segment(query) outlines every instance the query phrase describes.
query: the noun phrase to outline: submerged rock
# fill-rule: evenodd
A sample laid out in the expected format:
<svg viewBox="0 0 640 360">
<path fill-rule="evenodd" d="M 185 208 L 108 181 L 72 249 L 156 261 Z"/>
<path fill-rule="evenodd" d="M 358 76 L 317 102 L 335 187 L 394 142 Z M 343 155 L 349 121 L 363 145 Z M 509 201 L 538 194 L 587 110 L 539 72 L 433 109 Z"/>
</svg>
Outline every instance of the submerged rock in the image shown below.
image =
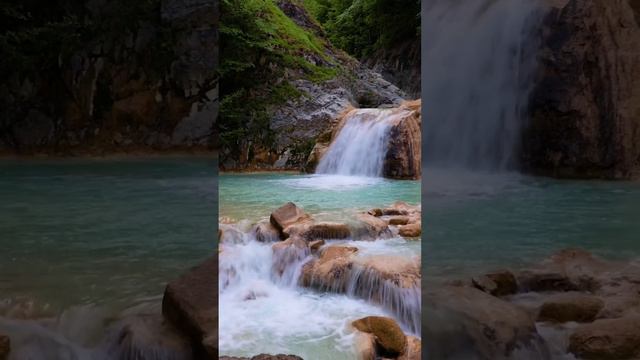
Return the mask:
<svg viewBox="0 0 640 360">
<path fill-rule="evenodd" d="M 218 271 L 218 265 L 217 256 L 213 256 L 206 261 L 167 285 L 162 302 L 162 313 L 172 324 L 190 338 L 192 343 L 194 356 L 199 359 L 216 359 L 218 350 L 217 346 L 212 348 L 210 339 L 205 346 L 204 341 L 211 338 L 217 339 L 217 330 L 218 306 L 216 293 L 218 289 L 216 278 Z"/>
<path fill-rule="evenodd" d="M 616 319 L 607 319 L 597 320 L 590 324 L 579 325 L 570 336 L 569 351 L 582 359 L 614 360 L 637 359 L 640 355 L 640 316 L 638 316 Z"/>
<path fill-rule="evenodd" d="M 377 316 L 370 316 L 354 321 L 352 324 L 357 330 L 374 335 L 375 342 L 378 346 L 380 355 L 387 357 L 397 357 L 405 353 L 407 345 L 407 340 L 405 335 L 399 325 L 392 318 Z"/>
</svg>

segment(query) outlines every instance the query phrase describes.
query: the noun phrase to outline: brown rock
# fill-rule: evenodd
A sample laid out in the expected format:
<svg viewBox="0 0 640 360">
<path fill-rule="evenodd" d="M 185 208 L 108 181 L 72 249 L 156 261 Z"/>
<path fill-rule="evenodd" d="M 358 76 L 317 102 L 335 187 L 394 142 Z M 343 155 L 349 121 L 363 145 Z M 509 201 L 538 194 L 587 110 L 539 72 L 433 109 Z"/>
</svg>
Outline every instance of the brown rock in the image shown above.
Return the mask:
<svg viewBox="0 0 640 360">
<path fill-rule="evenodd" d="M 345 239 L 351 237 L 351 232 L 349 228 L 346 224 L 341 223 L 327 222 L 320 222 L 308 226 L 302 233 L 301 236 L 308 240 L 325 239 L 327 240 L 332 239 Z"/>
<path fill-rule="evenodd" d="M 530 126 L 524 135 L 523 153 L 524 161 L 531 170 L 561 177 L 629 178 L 634 176 L 640 166 L 640 28 L 633 10 L 638 8 L 637 1 L 621 0 L 572 0 L 560 10 L 549 13 L 540 64 L 540 74 L 531 97 L 531 107 Z"/>
<path fill-rule="evenodd" d="M 407 344 L 407 340 L 405 335 L 399 325 L 393 319 L 386 317 L 374 316 L 370 316 L 355 321 L 351 324 L 357 329 L 363 332 L 372 334 L 375 336 L 375 340 L 380 350 L 381 355 L 385 356 L 396 357 L 403 354 L 406 350 Z"/>
<path fill-rule="evenodd" d="M 579 322 L 592 322 L 603 307 L 604 303 L 600 298 L 594 296 L 573 292 L 563 293 L 552 296 L 546 300 L 540 309 L 538 316 L 538 321 L 556 322 L 561 323 L 572 321 Z"/>
<path fill-rule="evenodd" d="M 382 209 L 378 208 L 375 208 L 368 211 L 367 214 L 377 217 L 379 217 L 383 215 Z"/>
<path fill-rule="evenodd" d="M 309 247 L 312 252 L 317 252 L 325 243 L 325 241 L 321 239 L 320 240 L 316 240 L 309 243 Z"/>
<path fill-rule="evenodd" d="M 376 360 L 376 345 L 375 336 L 372 334 L 359 331 L 355 333 L 355 344 L 357 359 L 360 360 Z"/>
<path fill-rule="evenodd" d="M 541 338 L 537 332 L 533 318 L 523 309 L 516 305 L 469 286 L 447 286 L 442 288 L 427 291 L 423 302 L 431 315 L 432 322 L 426 324 L 427 338 L 430 342 L 427 347 L 432 347 L 431 351 L 436 354 L 447 353 L 456 353 L 462 350 L 465 357 L 472 353 L 479 354 L 480 358 L 495 359 L 507 357 L 520 345 L 530 343 L 534 341 L 541 342 Z M 445 337 L 433 342 L 441 335 L 443 330 L 447 332 Z M 467 348 L 459 349 L 460 345 Z M 455 341 L 446 341 L 447 338 Z"/>
<path fill-rule="evenodd" d="M 640 355 L 640 317 L 637 316 L 615 319 L 607 319 L 597 320 L 592 323 L 581 325 L 574 330 L 570 337 L 569 351 L 582 359 L 614 360 L 637 359 Z"/>
<path fill-rule="evenodd" d="M 421 345 L 422 343 L 420 339 L 414 336 L 407 336 L 407 347 L 405 353 L 398 358 L 398 360 L 422 360 L 422 349 Z"/>
<path fill-rule="evenodd" d="M 387 216 L 404 216 L 408 215 L 409 212 L 408 211 L 404 209 L 400 209 L 393 207 L 389 208 L 382 209 L 382 215 Z"/>
<path fill-rule="evenodd" d="M 379 218 L 369 214 L 358 214 L 357 218 L 361 223 L 364 227 L 364 232 L 362 235 L 366 237 L 375 239 L 390 233 L 390 231 L 387 222 Z"/>
<path fill-rule="evenodd" d="M 194 345 L 194 357 L 204 359 L 217 359 L 217 347 L 205 349 L 203 342 L 206 338 L 212 337 L 217 339 L 217 320 L 218 314 L 217 297 L 212 295 L 218 291 L 218 285 L 215 278 L 218 271 L 218 265 L 217 256 L 213 256 L 202 264 L 194 268 L 179 278 L 169 283 L 165 290 L 162 303 L 162 312 L 164 317 L 191 339 Z M 210 357 L 212 353 L 216 356 Z"/>
<path fill-rule="evenodd" d="M 291 202 L 289 202 L 277 209 L 271 214 L 270 219 L 271 224 L 282 233 L 283 233 L 286 228 L 296 223 L 306 220 L 310 219 L 310 216 Z"/>
<path fill-rule="evenodd" d="M 403 179 L 419 179 L 421 175 L 421 102 L 418 100 L 411 102 L 406 102 L 397 110 L 399 118 L 389 131 L 389 141 L 384 159 L 383 175 L 388 178 Z"/>
<path fill-rule="evenodd" d="M 421 222 L 416 222 L 418 223 L 414 223 L 402 226 L 399 227 L 399 235 L 403 237 L 409 237 L 413 238 L 418 237 L 421 235 Z"/>
<path fill-rule="evenodd" d="M 4 360 L 8 358 L 11 348 L 10 343 L 10 339 L 8 336 L 0 334 L 0 360 Z"/>
<path fill-rule="evenodd" d="M 306 241 L 297 236 L 293 236 L 285 240 L 272 244 L 273 256 L 272 270 L 276 273 L 282 275 L 285 271 L 288 268 L 293 264 L 302 260 L 309 254 L 310 250 Z"/>
<path fill-rule="evenodd" d="M 490 279 L 496 284 L 497 289 L 491 294 L 497 296 L 502 296 L 514 294 L 518 291 L 518 286 L 517 281 L 513 273 L 507 270 L 501 270 L 486 274 L 486 276 Z"/>
<path fill-rule="evenodd" d="M 390 225 L 407 225 L 409 222 L 409 217 L 405 216 L 395 216 L 388 219 L 389 226 Z"/>
<path fill-rule="evenodd" d="M 524 271 L 518 274 L 518 282 L 523 290 L 524 291 L 542 292 L 551 291 L 573 291 L 578 290 L 577 286 L 564 274 L 556 272 L 532 271 Z"/>
<path fill-rule="evenodd" d="M 496 283 L 491 279 L 485 275 L 479 275 L 481 276 L 476 276 L 471 279 L 472 285 L 476 288 L 484 292 L 494 295 L 498 287 Z"/>
</svg>

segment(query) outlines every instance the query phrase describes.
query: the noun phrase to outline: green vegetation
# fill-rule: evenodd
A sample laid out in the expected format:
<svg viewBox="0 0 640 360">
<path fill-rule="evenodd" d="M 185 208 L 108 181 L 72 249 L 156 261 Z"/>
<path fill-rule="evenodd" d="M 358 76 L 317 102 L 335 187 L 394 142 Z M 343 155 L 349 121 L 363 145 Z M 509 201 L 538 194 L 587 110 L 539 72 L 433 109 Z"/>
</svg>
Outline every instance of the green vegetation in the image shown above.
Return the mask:
<svg viewBox="0 0 640 360">
<path fill-rule="evenodd" d="M 399 43 L 419 38 L 420 34 L 420 0 L 304 0 L 306 7 L 325 28 L 332 43 L 358 58 L 370 56 L 378 50 L 392 46 Z"/>
<path fill-rule="evenodd" d="M 159 19 L 159 0 L 141 0 L 132 2 L 125 0 L 113 0 L 98 13 L 93 13 L 88 9 L 86 0 L 27 1 L 13 0 L 0 0 L 0 51 L 3 55 L 0 61 L 0 75 L 4 78 L 13 74 L 36 73 L 57 67 L 60 61 L 66 61 L 71 54 L 91 44 L 91 42 L 100 39 L 109 39 L 116 40 L 139 24 L 139 21 Z"/>
<path fill-rule="evenodd" d="M 222 97 L 219 124 L 221 147 L 230 151 L 232 157 L 236 157 L 248 143 L 271 147 L 273 136 L 269 127 L 269 108 L 304 95 L 289 83 L 288 79 L 305 78 L 311 81 L 320 82 L 333 78 L 338 74 L 338 65 L 326 53 L 327 46 L 326 41 L 312 30 L 298 25 L 291 19 L 276 5 L 275 0 L 222 0 L 221 5 L 221 91 Z"/>
</svg>

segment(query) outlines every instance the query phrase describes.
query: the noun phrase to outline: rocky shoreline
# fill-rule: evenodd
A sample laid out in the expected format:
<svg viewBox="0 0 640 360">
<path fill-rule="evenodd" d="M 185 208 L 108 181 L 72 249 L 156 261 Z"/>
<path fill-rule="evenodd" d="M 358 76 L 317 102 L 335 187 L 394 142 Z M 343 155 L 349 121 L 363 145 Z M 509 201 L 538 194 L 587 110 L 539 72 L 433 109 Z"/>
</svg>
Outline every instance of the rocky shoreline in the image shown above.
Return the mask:
<svg viewBox="0 0 640 360">
<path fill-rule="evenodd" d="M 637 263 L 608 261 L 579 249 L 567 249 L 559 252 L 537 265 L 516 271 L 499 270 L 462 280 L 450 282 L 443 286 L 430 289 L 425 292 L 426 311 L 432 320 L 425 323 L 427 330 L 426 338 L 430 356 L 446 359 L 461 356 L 461 350 L 467 358 L 486 359 L 519 358 L 518 356 L 535 356 L 544 360 L 573 355 L 581 359 L 636 359 L 640 354 L 640 268 Z M 443 338 L 456 340 L 442 343 Z"/>
</svg>

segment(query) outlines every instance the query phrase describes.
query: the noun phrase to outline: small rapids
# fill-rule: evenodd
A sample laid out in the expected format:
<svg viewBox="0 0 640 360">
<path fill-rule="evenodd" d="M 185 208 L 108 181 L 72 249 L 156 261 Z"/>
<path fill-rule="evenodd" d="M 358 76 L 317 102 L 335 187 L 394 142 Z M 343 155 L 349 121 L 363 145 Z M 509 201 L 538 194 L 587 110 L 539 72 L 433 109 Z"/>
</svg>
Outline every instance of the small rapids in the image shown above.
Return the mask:
<svg viewBox="0 0 640 360">
<path fill-rule="evenodd" d="M 347 175 L 373 177 L 378 177 L 382 176 L 384 161 L 387 150 L 389 131 L 396 121 L 406 115 L 407 111 L 399 111 L 395 109 L 356 109 L 346 115 L 343 126 L 325 154 L 317 166 L 316 173 L 321 174 Z"/>
<path fill-rule="evenodd" d="M 220 333 L 219 343 L 221 355 L 250 356 L 260 353 L 289 353 L 312 359 L 353 359 L 355 353 L 353 332 L 349 328 L 350 323 L 359 318 L 374 315 L 395 317 L 407 333 L 419 334 L 420 312 L 419 288 L 415 290 L 415 294 L 403 293 L 373 277 L 363 268 L 352 273 L 352 278 L 345 286 L 349 289 L 344 293 L 330 292 L 304 287 L 300 285 L 302 269 L 313 257 L 306 246 L 294 246 L 272 249 L 273 243 L 258 242 L 255 238 L 255 232 L 247 231 L 241 237 L 234 233 L 229 240 L 223 237 L 220 258 L 219 295 L 220 307 L 219 319 Z M 402 246 L 397 241 L 378 240 L 373 243 L 389 242 L 390 247 Z M 366 290 L 370 287 L 377 287 L 379 291 Z M 406 302 L 410 297 L 414 302 Z M 381 243 L 377 248 L 385 247 Z"/>
</svg>

